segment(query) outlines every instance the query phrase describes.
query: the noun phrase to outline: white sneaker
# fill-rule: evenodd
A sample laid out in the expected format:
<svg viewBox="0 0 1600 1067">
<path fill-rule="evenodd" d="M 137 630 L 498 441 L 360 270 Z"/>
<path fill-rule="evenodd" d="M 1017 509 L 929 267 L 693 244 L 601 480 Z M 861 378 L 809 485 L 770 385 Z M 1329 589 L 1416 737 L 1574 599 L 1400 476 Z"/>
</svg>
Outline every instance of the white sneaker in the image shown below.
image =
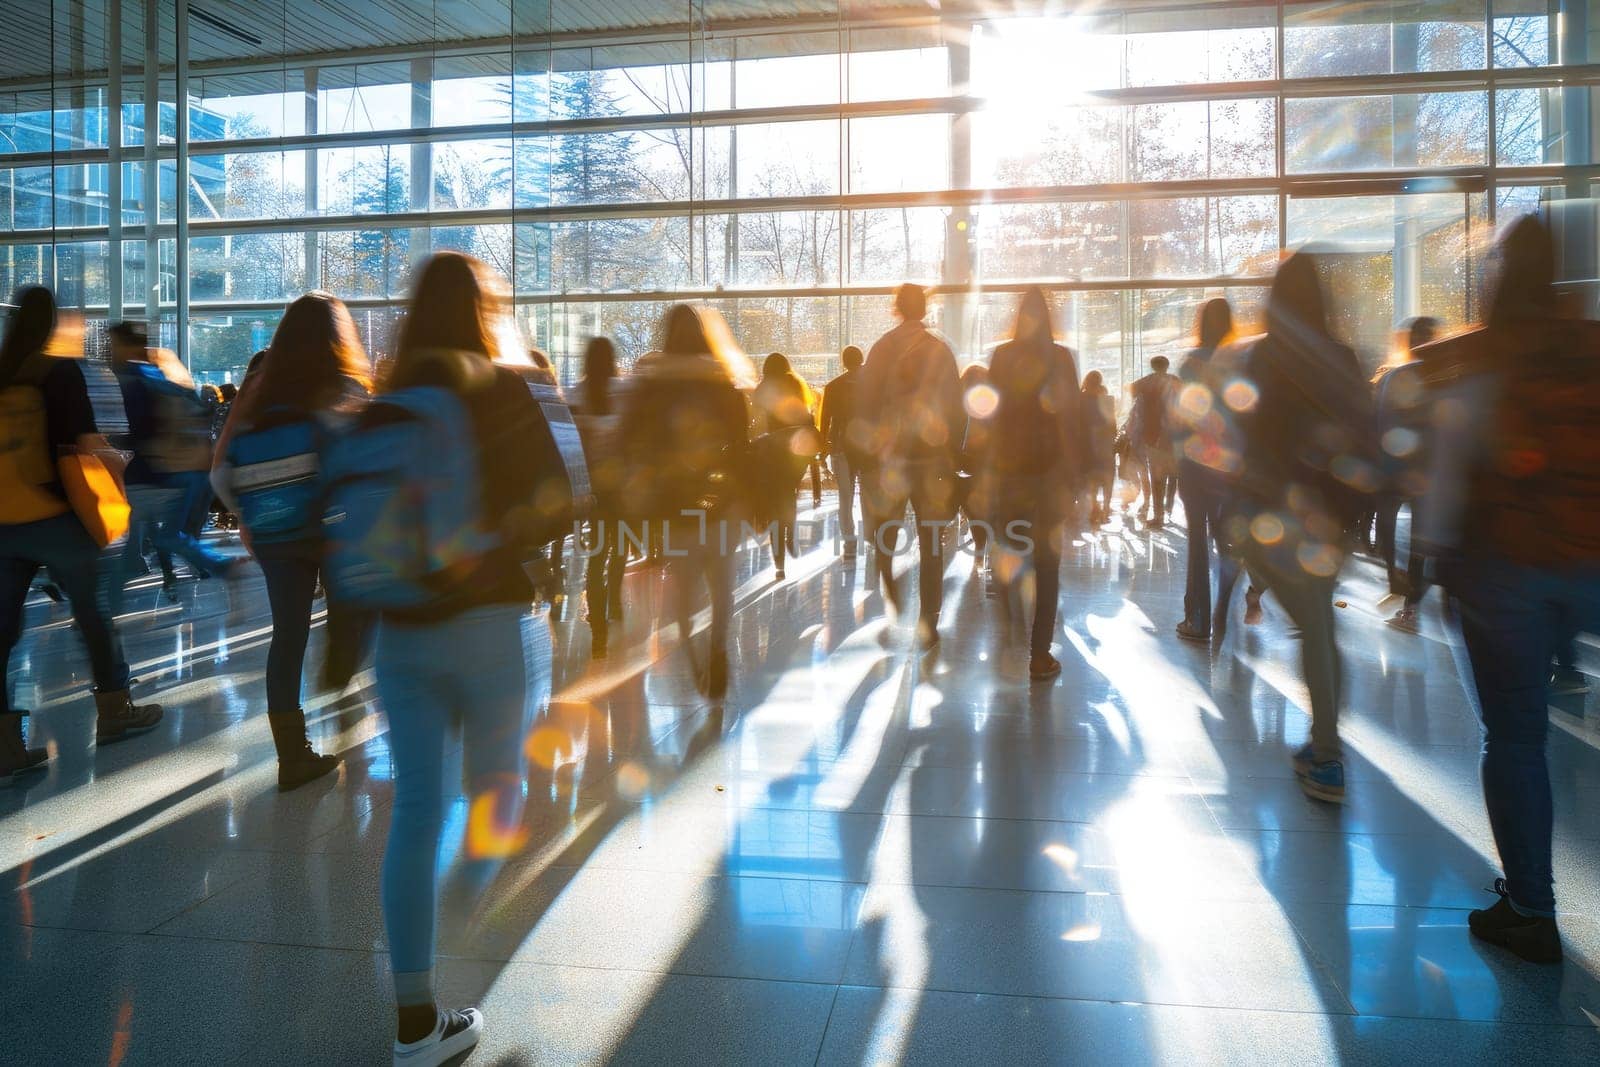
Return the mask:
<svg viewBox="0 0 1600 1067">
<path fill-rule="evenodd" d="M 434 1030 L 427 1037 L 412 1043 L 395 1042 L 393 1048 L 393 1064 L 397 1067 L 437 1067 L 469 1052 L 476 1046 L 482 1036 L 483 1020 L 481 1013 L 475 1008 L 468 1008 L 458 1011 L 440 1011 Z"/>
</svg>

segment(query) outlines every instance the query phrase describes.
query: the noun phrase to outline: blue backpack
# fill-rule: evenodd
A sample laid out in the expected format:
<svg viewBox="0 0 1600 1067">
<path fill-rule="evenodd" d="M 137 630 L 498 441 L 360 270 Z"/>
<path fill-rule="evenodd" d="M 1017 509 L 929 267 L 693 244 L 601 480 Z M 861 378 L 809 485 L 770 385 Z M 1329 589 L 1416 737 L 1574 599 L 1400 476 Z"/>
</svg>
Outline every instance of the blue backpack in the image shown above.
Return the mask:
<svg viewBox="0 0 1600 1067">
<path fill-rule="evenodd" d="M 320 536 L 321 455 L 327 432 L 317 419 L 305 416 L 293 417 L 287 408 L 271 408 L 256 421 L 259 428 L 232 438 L 225 457 L 232 468 L 231 487 L 237 501 L 240 522 L 255 543 L 277 543 L 298 541 Z"/>
<path fill-rule="evenodd" d="M 374 610 L 423 608 L 444 599 L 498 542 L 479 525 L 483 510 L 477 445 L 470 416 L 458 394 L 441 387 L 413 387 L 383 397 L 369 406 L 353 429 L 329 443 L 324 466 L 324 578 L 332 600 Z"/>
</svg>

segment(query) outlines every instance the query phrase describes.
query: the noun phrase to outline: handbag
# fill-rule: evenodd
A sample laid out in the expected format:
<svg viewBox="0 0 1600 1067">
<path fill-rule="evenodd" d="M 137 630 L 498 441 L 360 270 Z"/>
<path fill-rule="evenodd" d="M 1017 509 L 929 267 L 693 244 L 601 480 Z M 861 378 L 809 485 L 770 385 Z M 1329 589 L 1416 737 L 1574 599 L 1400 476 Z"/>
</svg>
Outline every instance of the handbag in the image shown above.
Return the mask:
<svg viewBox="0 0 1600 1067">
<path fill-rule="evenodd" d="M 130 508 L 122 483 L 99 455 L 79 453 L 60 457 L 57 464 L 60 480 L 72 510 L 96 544 L 102 548 L 126 536 L 129 530 Z"/>
</svg>

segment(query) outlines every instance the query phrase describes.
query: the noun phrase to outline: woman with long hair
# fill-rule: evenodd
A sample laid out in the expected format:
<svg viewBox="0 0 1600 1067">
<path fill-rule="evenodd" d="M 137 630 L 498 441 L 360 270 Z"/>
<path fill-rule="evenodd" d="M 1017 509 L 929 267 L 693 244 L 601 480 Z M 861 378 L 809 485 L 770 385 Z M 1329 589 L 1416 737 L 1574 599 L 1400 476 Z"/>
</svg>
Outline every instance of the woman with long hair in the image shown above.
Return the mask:
<svg viewBox="0 0 1600 1067">
<path fill-rule="evenodd" d="M 757 433 L 757 463 L 765 493 L 763 516 L 774 524 L 771 550 L 778 580 L 784 580 L 786 556 L 797 554 L 794 535 L 797 516 L 796 494 L 801 480 L 820 447 L 813 410 L 813 393 L 805 381 L 794 371 L 787 357 L 774 351 L 764 361 L 761 379 L 752 397 Z"/>
<path fill-rule="evenodd" d="M 591 636 L 591 658 L 599 659 L 607 656 L 610 623 L 622 619 L 621 589 L 625 560 L 618 521 L 622 476 L 617 389 L 618 371 L 615 346 L 609 338 L 600 335 L 589 340 L 583 356 L 584 376 L 576 390 L 576 402 L 572 407 L 584 449 L 595 500 L 590 524 L 590 544 L 587 550 L 585 585 Z"/>
<path fill-rule="evenodd" d="M 710 651 L 704 662 L 696 664 L 697 681 L 708 699 L 720 700 L 726 693 L 728 669 L 727 640 L 733 600 L 731 553 L 737 546 L 747 461 L 749 416 L 743 389 L 753 384 L 746 359 L 737 349 L 719 317 L 677 304 L 666 314 L 661 350 L 636 364 L 623 414 L 622 443 L 627 472 L 623 495 L 629 514 L 663 530 L 667 556 L 673 560 L 680 627 L 686 627 L 695 593 L 691 579 L 704 580 L 711 602 Z"/>
<path fill-rule="evenodd" d="M 1101 371 L 1091 370 L 1084 375 L 1082 386 L 1082 411 L 1088 426 L 1088 470 L 1091 523 L 1099 525 L 1110 521 L 1116 476 L 1116 441 L 1117 433 L 1115 401 L 1105 385 Z"/>
<path fill-rule="evenodd" d="M 508 286 L 485 263 L 462 254 L 443 251 L 422 265 L 388 376 L 364 418 L 378 422 L 389 415 L 382 395 L 414 387 L 442 387 L 458 394 L 472 424 L 473 439 L 460 445 L 476 449 L 482 507 L 476 523 L 494 545 L 437 600 L 424 607 L 382 613 L 378 627 L 376 673 L 394 767 L 395 797 L 382 880 L 382 898 L 397 1004 L 396 1064 L 440 1064 L 476 1045 L 483 1023 L 477 1009 L 441 1010 L 435 1000 L 434 973 L 439 848 L 445 813 L 444 753 L 458 721 L 471 801 L 463 875 L 476 886 L 484 886 L 511 849 L 520 829 L 526 778 L 525 742 L 546 669 L 538 650 L 549 648 L 531 606 L 536 593 L 525 570 L 537 522 L 529 506 L 538 486 L 539 408 L 521 374 L 500 360 L 525 361 L 511 320 Z"/>
<path fill-rule="evenodd" d="M 55 301 L 47 288 L 36 286 L 20 290 L 12 301 L 16 306 L 0 345 L 0 433 L 6 444 L 0 451 L 0 673 L 8 666 L 10 654 L 21 639 L 26 595 L 35 575 L 44 566 L 64 591 L 90 657 L 97 713 L 96 740 L 103 745 L 153 728 L 163 716 L 159 705 L 134 706 L 128 693 L 129 667 L 119 654 L 113 621 L 96 597 L 99 547 L 69 505 L 58 470 L 59 456 L 109 450 L 99 432 L 79 360 L 46 354 L 57 328 Z M 24 745 L 20 712 L 10 706 L 8 688 L 0 674 L 0 778 L 37 767 L 46 762 L 45 750 Z"/>
<path fill-rule="evenodd" d="M 276 330 L 266 356 L 235 401 L 219 439 L 212 471 L 213 488 L 235 514 L 241 513 L 229 446 L 244 436 L 296 424 L 315 423 L 325 435 L 348 426 L 369 395 L 372 371 L 349 312 L 340 299 L 317 290 L 291 302 Z M 322 548 L 319 525 L 306 523 L 297 534 L 268 538 L 245 526 L 243 537 L 263 571 L 273 626 L 267 661 L 267 713 L 278 761 L 278 789 L 287 792 L 336 770 L 340 757 L 312 750 L 300 704 L 303 668 L 314 598 L 320 575 Z M 359 657 L 364 618 L 330 602 L 325 685 L 339 688 L 348 680 Z"/>
<path fill-rule="evenodd" d="M 1223 388 L 1223 369 L 1215 355 L 1234 333 L 1231 307 L 1225 299 L 1215 297 L 1202 303 L 1196 313 L 1195 347 L 1185 354 L 1178 367 L 1179 389 L 1169 414 L 1179 459 L 1178 481 L 1187 527 L 1187 572 L 1184 619 L 1175 627 L 1179 638 L 1207 643 L 1219 627 L 1213 624 L 1211 547 L 1214 542 L 1219 560 L 1226 560 L 1227 546 L 1223 543 L 1221 523 L 1228 492 L 1228 477 L 1240 458 L 1230 454 Z M 1225 577 L 1222 584 L 1230 593 L 1234 582 Z M 1220 613 L 1226 616 L 1226 603 L 1217 605 Z"/>
<path fill-rule="evenodd" d="M 1032 600 L 1029 676 L 1034 681 L 1049 680 L 1062 670 L 1051 651 L 1058 609 L 1060 561 L 1070 494 L 1084 467 L 1086 421 L 1080 414 L 1080 390 L 1073 352 L 1054 341 L 1050 311 L 1043 289 L 1032 285 L 1021 296 L 1013 339 L 997 348 L 991 360 L 990 382 L 998 397 L 989 446 L 988 474 L 994 481 L 997 569 L 1007 585 L 1019 591 L 1024 613 Z"/>
</svg>

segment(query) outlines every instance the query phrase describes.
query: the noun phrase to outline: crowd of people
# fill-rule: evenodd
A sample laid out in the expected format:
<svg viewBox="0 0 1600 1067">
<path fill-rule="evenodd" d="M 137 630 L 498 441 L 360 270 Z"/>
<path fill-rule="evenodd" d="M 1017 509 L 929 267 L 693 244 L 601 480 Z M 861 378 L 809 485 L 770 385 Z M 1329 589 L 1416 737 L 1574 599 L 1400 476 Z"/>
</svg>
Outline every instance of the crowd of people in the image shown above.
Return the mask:
<svg viewBox="0 0 1600 1067">
<path fill-rule="evenodd" d="M 517 344 L 506 282 L 478 259 L 442 252 L 422 265 L 391 359 L 374 369 L 343 303 L 322 291 L 295 300 L 220 417 L 135 323 L 113 327 L 113 361 L 130 425 L 121 449 L 100 434 L 78 361 L 61 357 L 50 291 L 22 290 L 0 346 L 0 608 L 6 661 L 23 636 L 24 599 L 42 567 L 68 600 L 90 657 L 100 745 L 153 729 L 163 710 L 134 700 L 115 624 L 126 582 L 152 548 L 169 577 L 175 555 L 199 577 L 235 578 L 248 563 L 197 537 L 216 496 L 264 578 L 273 623 L 265 690 L 282 791 L 336 772 L 340 756 L 311 748 L 301 705 L 313 601 L 325 594 L 331 623 L 316 688 L 342 690 L 370 654 L 393 757 L 395 798 L 381 891 L 397 1001 L 395 1063 L 438 1064 L 472 1048 L 484 1023 L 476 1010 L 442 1008 L 433 986 L 439 845 L 445 827 L 444 754 L 458 722 L 472 796 L 506 826 L 519 822 L 538 670 L 529 654 L 540 573 L 572 534 L 583 562 L 591 656 L 607 657 L 629 555 L 663 560 L 675 575 L 675 609 L 700 692 L 715 703 L 728 693 L 734 552 L 764 535 L 779 581 L 797 550 L 798 497 L 809 469 L 816 503 L 824 465 L 838 488 L 838 552 L 870 557 L 870 573 L 922 654 L 939 648 L 942 584 L 956 530 L 967 531 L 974 566 L 1027 625 L 1029 680 L 1053 680 L 1063 555 L 1075 536 L 1114 520 L 1118 461 L 1141 501 L 1137 521 L 1154 530 L 1183 510 L 1188 571 L 1178 638 L 1207 643 L 1222 636 L 1238 576 L 1249 576 L 1247 624 L 1270 591 L 1298 630 L 1310 703 L 1310 742 L 1288 756 L 1307 795 L 1331 804 L 1345 800 L 1335 586 L 1352 549 L 1376 534 L 1402 629 L 1413 630 L 1427 589 L 1441 585 L 1464 642 L 1483 722 L 1483 792 L 1504 871 L 1494 906 L 1471 913 L 1471 932 L 1532 962 L 1560 960 L 1551 860 L 1552 804 L 1544 750 L 1552 663 L 1572 672 L 1572 642 L 1600 606 L 1600 523 L 1593 505 L 1600 471 L 1600 325 L 1580 319 L 1555 279 L 1551 236 L 1532 216 L 1509 226 L 1485 323 L 1447 338 L 1430 318 L 1404 324 L 1400 360 L 1373 384 L 1330 326 L 1329 299 L 1314 255 L 1294 252 L 1280 263 L 1258 335 L 1240 336 L 1226 300 L 1198 307 L 1194 343 L 1173 372 L 1163 356 L 1129 390 L 1125 423 L 1100 371 L 1080 375 L 1039 287 L 1021 293 L 1013 334 L 986 362 L 962 369 L 949 342 L 928 324 L 926 291 L 908 283 L 892 294 L 897 324 L 869 347 L 842 350 L 842 372 L 817 392 L 776 352 L 757 371 L 716 314 L 678 304 L 663 318 L 656 347 L 625 371 L 610 339 L 589 342 L 581 380 L 562 396 L 544 357 Z M 113 472 L 132 510 L 120 542 L 85 511 L 74 460 L 91 458 Z M 0 690 L 0 779 L 37 770 L 47 757 L 25 743 L 22 711 Z M 468 869 L 486 885 L 501 857 L 467 848 Z M 689 616 L 708 599 L 711 621 L 703 642 L 689 640 Z M 1397 516 L 1411 510 L 1408 559 L 1400 567 Z M 893 564 L 915 542 L 915 590 Z"/>
</svg>

